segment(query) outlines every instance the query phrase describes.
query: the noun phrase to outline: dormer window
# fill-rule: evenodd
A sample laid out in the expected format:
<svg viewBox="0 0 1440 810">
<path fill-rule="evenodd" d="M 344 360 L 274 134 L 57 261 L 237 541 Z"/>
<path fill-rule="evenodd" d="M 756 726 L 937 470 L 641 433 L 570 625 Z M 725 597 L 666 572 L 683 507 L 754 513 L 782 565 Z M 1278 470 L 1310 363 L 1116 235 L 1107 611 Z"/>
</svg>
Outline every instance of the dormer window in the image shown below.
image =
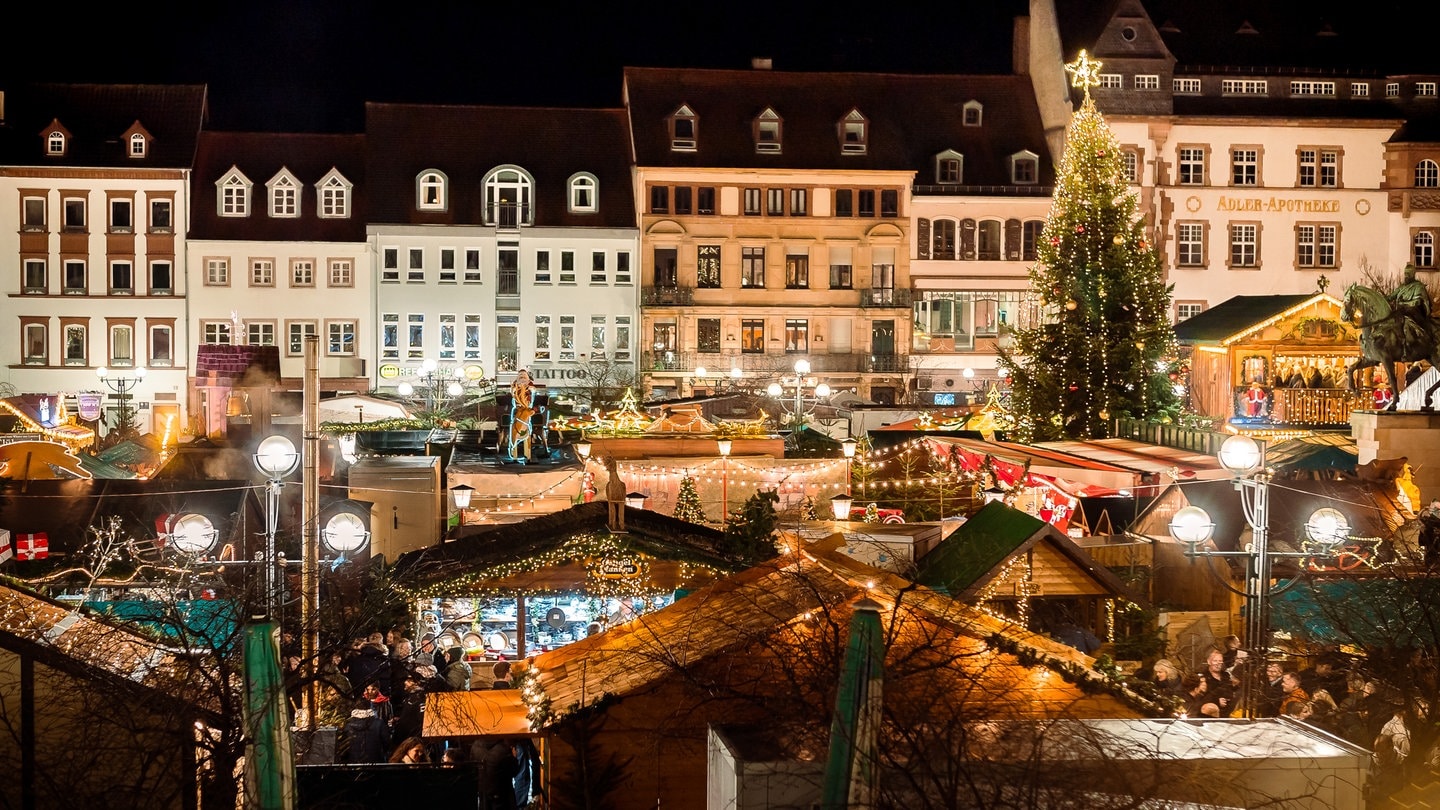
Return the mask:
<svg viewBox="0 0 1440 810">
<path fill-rule="evenodd" d="M 249 196 L 253 184 L 238 168 L 234 167 L 216 183 L 218 196 L 217 209 L 221 217 L 247 217 Z"/>
<path fill-rule="evenodd" d="M 322 218 L 350 218 L 350 198 L 352 185 L 337 169 L 333 168 L 316 185 L 318 204 L 318 215 Z"/>
<path fill-rule="evenodd" d="M 672 151 L 695 151 L 698 143 L 697 139 L 698 119 L 694 112 L 686 105 L 682 105 L 669 117 Z"/>
<path fill-rule="evenodd" d="M 962 125 L 966 127 L 978 127 L 982 125 L 983 113 L 983 104 L 975 100 L 969 100 L 963 106 L 963 110 Z"/>
<path fill-rule="evenodd" d="M 1038 154 L 1026 150 L 1010 155 L 1011 182 L 1018 185 L 1038 184 Z"/>
<path fill-rule="evenodd" d="M 133 158 L 142 158 L 146 156 L 147 150 L 147 145 L 145 137 L 139 133 L 133 133 L 129 139 L 129 156 Z"/>
<path fill-rule="evenodd" d="M 528 173 L 515 166 L 503 166 L 491 171 L 484 181 L 485 203 L 484 217 L 486 224 L 505 229 L 514 229 L 524 225 L 533 225 L 533 180 Z"/>
<path fill-rule="evenodd" d="M 568 205 L 570 213 L 595 213 L 598 209 L 598 182 L 594 175 L 587 173 L 579 173 L 571 176 L 568 183 L 569 193 L 569 201 Z"/>
<path fill-rule="evenodd" d="M 420 173 L 417 177 L 417 208 L 421 210 L 437 211 L 446 209 L 447 203 L 446 178 L 444 174 L 436 170 L 428 170 Z"/>
<path fill-rule="evenodd" d="M 935 181 L 939 184 L 961 184 L 963 180 L 963 155 L 954 150 L 946 150 L 935 157 Z"/>
<path fill-rule="evenodd" d="M 783 121 L 772 108 L 766 108 L 756 119 L 754 132 L 756 153 L 780 153 L 782 149 L 782 131 Z"/>
<path fill-rule="evenodd" d="M 39 133 L 43 139 L 46 156 L 60 157 L 67 155 L 68 142 L 70 134 L 66 128 L 61 125 L 57 118 Z"/>
<path fill-rule="evenodd" d="M 122 135 L 122 141 L 127 157 L 131 159 L 143 159 L 147 157 L 149 150 L 149 145 L 152 140 L 151 135 L 137 119 Z"/>
<path fill-rule="evenodd" d="M 840 121 L 839 128 L 841 150 L 842 154 L 865 154 L 868 147 L 868 120 L 857 109 L 853 109 Z"/>
<path fill-rule="evenodd" d="M 300 215 L 299 192 L 300 184 L 293 174 L 283 167 L 267 184 L 269 195 L 269 208 L 271 218 L 295 218 Z"/>
</svg>

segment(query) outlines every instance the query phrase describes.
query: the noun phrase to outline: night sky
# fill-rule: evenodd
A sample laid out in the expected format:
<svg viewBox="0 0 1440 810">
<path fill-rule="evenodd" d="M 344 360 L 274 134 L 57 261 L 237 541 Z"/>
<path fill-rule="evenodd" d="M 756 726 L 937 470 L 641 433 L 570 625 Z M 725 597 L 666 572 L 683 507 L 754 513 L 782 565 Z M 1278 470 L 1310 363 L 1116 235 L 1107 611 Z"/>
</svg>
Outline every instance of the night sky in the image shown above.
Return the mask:
<svg viewBox="0 0 1440 810">
<path fill-rule="evenodd" d="M 626 65 L 746 69 L 755 55 L 773 58 L 775 70 L 830 70 L 993 73 L 1009 71 L 1011 20 L 1027 8 L 1023 0 L 972 0 L 937 24 L 931 13 L 895 14 L 870 1 L 679 4 L 674 2 L 594 2 L 554 4 L 539 2 L 376 2 L 372 0 L 262 0 L 250 3 L 161 1 L 137 6 L 119 2 L 69 10 L 64 25 L 47 26 L 45 36 L 8 40 L 0 51 L 0 81 L 208 83 L 212 129 L 304 131 L 361 131 L 365 100 L 546 106 L 620 106 L 622 70 Z"/>
</svg>

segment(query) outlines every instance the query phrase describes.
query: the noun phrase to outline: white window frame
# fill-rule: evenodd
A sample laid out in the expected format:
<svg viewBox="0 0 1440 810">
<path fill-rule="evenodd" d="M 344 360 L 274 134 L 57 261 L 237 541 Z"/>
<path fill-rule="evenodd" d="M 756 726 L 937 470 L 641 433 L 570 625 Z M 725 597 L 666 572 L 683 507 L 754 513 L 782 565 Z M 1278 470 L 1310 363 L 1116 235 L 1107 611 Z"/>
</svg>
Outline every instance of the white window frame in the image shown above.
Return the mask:
<svg viewBox="0 0 1440 810">
<path fill-rule="evenodd" d="M 1121 89 L 1123 86 L 1123 78 L 1122 74 L 1116 73 L 1102 73 L 1098 75 L 1098 81 L 1097 88 L 1102 89 Z"/>
<path fill-rule="evenodd" d="M 404 325 L 403 345 L 404 345 L 407 359 L 423 359 L 425 351 L 424 347 L 425 339 L 425 313 L 407 313 Z"/>
<path fill-rule="evenodd" d="M 130 135 L 129 140 L 129 145 L 128 156 L 132 158 L 145 158 L 147 151 L 147 140 L 143 134 L 137 132 Z"/>
<path fill-rule="evenodd" d="M 208 257 L 204 259 L 205 269 L 204 286 L 230 286 L 230 259 L 221 257 Z"/>
<path fill-rule="evenodd" d="M 269 200 L 269 215 L 273 218 L 297 218 L 301 215 L 300 192 L 300 182 L 287 168 L 283 168 L 266 183 Z"/>
<path fill-rule="evenodd" d="M 250 261 L 249 276 L 249 287 L 275 287 L 275 261 L 270 258 L 258 258 L 252 257 Z"/>
<path fill-rule="evenodd" d="M 167 260 L 156 260 L 151 262 L 147 279 L 147 292 L 151 295 L 173 295 L 175 291 L 176 280 L 174 262 Z M 168 267 L 169 284 L 164 286 L 156 285 L 157 269 L 162 266 Z"/>
<path fill-rule="evenodd" d="M 551 336 L 552 320 L 550 315 L 534 315 L 534 348 L 533 357 L 536 362 L 548 362 L 552 359 L 551 348 Z"/>
<path fill-rule="evenodd" d="M 416 175 L 416 209 L 423 211 L 442 211 L 448 208 L 448 178 L 444 173 L 436 169 L 426 169 Z"/>
<path fill-rule="evenodd" d="M 171 233 L 174 229 L 174 208 L 173 201 L 169 198 L 151 198 L 149 202 L 149 216 L 148 227 L 149 231 L 159 233 Z M 161 225 L 156 223 L 158 211 L 164 211 L 164 218 L 168 224 Z"/>
<path fill-rule="evenodd" d="M 66 152 L 66 148 L 68 139 L 65 133 L 58 129 L 50 131 L 46 139 L 47 149 L 47 154 L 54 156 L 63 156 Z"/>
<path fill-rule="evenodd" d="M 174 327 L 169 324 L 149 324 L 147 350 L 148 355 L 147 364 L 152 367 L 169 367 L 173 366 L 175 349 L 174 342 Z M 162 356 L 156 352 L 157 341 L 155 336 L 161 333 L 166 335 L 164 342 L 167 349 L 166 353 Z"/>
<path fill-rule="evenodd" d="M 631 268 L 631 255 L 629 251 L 617 251 L 616 258 L 615 285 L 628 285 L 632 283 Z"/>
<path fill-rule="evenodd" d="M 1229 267 L 1251 269 L 1259 267 L 1259 224 L 1246 222 L 1248 223 L 1232 223 L 1228 224 L 1229 240 Z"/>
<path fill-rule="evenodd" d="M 482 333 L 481 328 L 483 320 L 481 314 L 465 314 L 463 322 L 463 360 L 481 360 L 482 342 Z M 518 318 L 514 316 L 507 317 L 513 318 L 512 323 L 516 325 L 518 339 Z M 500 316 L 501 320 L 507 316 Z"/>
<path fill-rule="evenodd" d="M 1440 164 L 1433 160 L 1427 159 L 1422 159 L 1416 165 L 1414 173 L 1414 188 L 1435 188 L 1440 187 Z"/>
<path fill-rule="evenodd" d="M 840 143 L 840 150 L 842 154 L 866 154 L 868 150 L 868 137 L 869 133 L 868 118 L 856 108 L 852 108 L 837 124 Z"/>
<path fill-rule="evenodd" d="M 1133 77 L 1132 85 L 1134 90 L 1145 91 L 1155 91 L 1159 90 L 1159 74 L 1138 74 Z"/>
<path fill-rule="evenodd" d="M 355 356 L 358 336 L 358 321 L 350 319 L 330 320 L 325 321 L 326 332 L 325 355 L 333 357 L 350 357 Z M 335 349 L 337 337 L 339 338 L 339 349 Z"/>
<path fill-rule="evenodd" d="M 1419 98 L 1433 98 L 1437 96 L 1437 82 L 1433 81 L 1422 81 L 1416 82 L 1415 89 L 1415 96 Z"/>
<path fill-rule="evenodd" d="M 233 323 L 229 320 L 202 320 L 199 325 L 202 345 L 233 345 Z"/>
<path fill-rule="evenodd" d="M 245 321 L 245 329 L 246 345 L 257 346 L 275 346 L 277 338 L 277 322 L 273 321 Z"/>
<path fill-rule="evenodd" d="M 501 196 L 507 191 L 515 194 L 517 198 L 513 202 L 518 208 L 515 224 L 519 226 L 533 225 L 535 202 L 534 196 L 536 185 L 534 178 L 528 171 L 516 165 L 506 164 L 494 168 L 486 174 L 483 183 L 484 205 L 483 212 L 485 225 L 500 227 Z"/>
<path fill-rule="evenodd" d="M 962 127 L 979 127 L 983 125 L 983 115 L 984 105 L 977 100 L 973 100 L 966 101 L 962 108 Z"/>
<path fill-rule="evenodd" d="M 319 325 L 317 320 L 306 320 L 289 320 L 285 321 L 286 337 L 286 356 L 296 357 L 304 355 L 304 345 L 306 336 L 318 336 Z"/>
<path fill-rule="evenodd" d="M 783 120 L 773 108 L 767 107 L 756 117 L 754 130 L 755 148 L 756 153 L 771 154 L 780 154 L 783 150 Z"/>
<path fill-rule="evenodd" d="M 962 153 L 952 149 L 948 149 L 936 155 L 934 162 L 935 182 L 942 185 L 959 185 L 964 183 L 964 157 Z M 955 168 L 954 179 L 948 179 L 945 170 L 946 164 L 953 164 Z"/>
<path fill-rule="evenodd" d="M 1198 302 L 1177 302 L 1176 306 L 1177 312 L 1177 322 L 1182 321 L 1200 314 L 1205 311 L 1205 307 L 1204 303 Z"/>
<path fill-rule="evenodd" d="M 1385 97 L 1390 98 L 1395 98 L 1400 96 L 1400 84 L 1397 82 L 1388 82 L 1385 86 Z"/>
<path fill-rule="evenodd" d="M 135 363 L 134 328 L 133 324 L 112 324 L 109 329 L 107 349 L 110 365 L 118 367 L 133 367 Z M 125 354 L 116 351 L 117 347 L 122 348 Z"/>
<path fill-rule="evenodd" d="M 401 340 L 400 331 L 401 325 L 399 313 L 381 313 L 380 318 L 380 347 L 381 359 L 399 359 Z"/>
<path fill-rule="evenodd" d="M 465 265 L 462 278 L 465 284 L 482 284 L 483 265 L 480 248 L 465 248 Z"/>
<path fill-rule="evenodd" d="M 380 281 L 386 283 L 395 283 L 400 280 L 399 265 L 399 246 L 381 246 L 380 253 L 381 274 Z"/>
<path fill-rule="evenodd" d="M 1317 96 L 1334 97 L 1336 93 L 1336 82 L 1330 81 L 1295 80 L 1290 82 L 1290 96 Z"/>
<path fill-rule="evenodd" d="M 318 202 L 317 215 L 323 219 L 349 219 L 351 207 L 350 202 L 353 185 L 338 170 L 333 168 L 315 185 Z"/>
<path fill-rule="evenodd" d="M 457 353 L 458 318 L 455 313 L 441 313 L 437 315 L 439 350 L 438 355 L 440 360 L 455 360 Z"/>
<path fill-rule="evenodd" d="M 1351 98 L 1368 98 L 1370 95 L 1370 84 L 1367 82 L 1353 82 L 1349 85 Z"/>
<path fill-rule="evenodd" d="M 631 357 L 631 347 L 630 342 L 632 325 L 630 316 L 615 316 L 615 341 L 614 360 L 619 361 L 628 361 Z"/>
<path fill-rule="evenodd" d="M 698 140 L 698 117 L 688 105 L 682 105 L 673 112 L 667 119 L 672 151 L 696 151 Z"/>
<path fill-rule="evenodd" d="M 133 199 L 128 197 L 111 197 L 109 201 L 108 209 L 109 217 L 109 233 L 131 233 L 135 231 L 134 203 Z M 118 224 L 123 219 L 129 224 Z"/>
<path fill-rule="evenodd" d="M 216 182 L 217 196 L 217 214 L 222 217 L 249 217 L 249 197 L 254 184 L 238 168 L 233 166 Z"/>
<path fill-rule="evenodd" d="M 1412 263 L 1418 268 L 1435 269 L 1435 259 L 1436 236 L 1434 231 L 1426 230 L 1416 231 L 1412 239 Z"/>
<path fill-rule="evenodd" d="M 1172 92 L 1177 95 L 1199 95 L 1202 91 L 1202 83 L 1200 78 L 1181 78 L 1177 77 L 1172 80 Z"/>
<path fill-rule="evenodd" d="M 48 261 L 43 258 L 27 258 L 22 263 L 22 294 L 37 295 L 48 294 Z M 37 271 L 39 284 L 32 283 L 36 278 L 32 277 L 32 271 Z"/>
<path fill-rule="evenodd" d="M 354 267 L 355 263 L 353 259 L 347 258 L 329 258 L 328 262 L 327 275 L 329 288 L 352 288 L 355 284 Z"/>
<path fill-rule="evenodd" d="M 1201 186 L 1205 184 L 1207 153 L 1202 147 L 1189 146 L 1179 148 L 1177 152 L 1177 184 L 1188 186 Z"/>
<path fill-rule="evenodd" d="M 575 339 L 576 319 L 575 315 L 562 315 L 558 317 L 559 325 L 558 334 L 559 338 L 558 353 L 557 357 L 560 362 L 576 362 L 576 350 Z"/>
<path fill-rule="evenodd" d="M 582 172 L 571 176 L 567 181 L 569 208 L 570 213 L 593 213 L 598 212 L 598 179 L 592 173 Z M 584 198 L 588 195 L 588 201 Z"/>
<path fill-rule="evenodd" d="M 1009 166 L 1011 183 L 1015 185 L 1035 185 L 1039 183 L 1039 155 L 1029 150 L 1023 150 L 1009 156 Z M 1021 165 L 1029 165 L 1031 176 L 1027 179 L 1021 179 L 1020 170 Z"/>
<path fill-rule="evenodd" d="M 1268 81 L 1261 79 L 1222 79 L 1221 86 L 1222 95 L 1229 96 L 1268 96 Z"/>
<path fill-rule="evenodd" d="M 1231 186 L 1250 188 L 1258 187 L 1260 183 L 1260 151 L 1258 147 L 1244 146 L 1246 147 L 1231 147 Z"/>
<path fill-rule="evenodd" d="M 315 266 L 315 260 L 310 258 L 291 258 L 290 263 L 290 286 L 298 288 L 312 288 L 317 286 Z"/>
</svg>

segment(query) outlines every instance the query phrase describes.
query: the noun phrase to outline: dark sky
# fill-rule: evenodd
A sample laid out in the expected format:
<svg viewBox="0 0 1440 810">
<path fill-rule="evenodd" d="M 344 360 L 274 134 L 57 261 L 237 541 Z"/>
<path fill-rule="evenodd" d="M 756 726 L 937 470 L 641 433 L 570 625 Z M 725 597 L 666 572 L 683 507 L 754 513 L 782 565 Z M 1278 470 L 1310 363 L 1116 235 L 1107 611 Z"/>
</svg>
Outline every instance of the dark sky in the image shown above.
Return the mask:
<svg viewBox="0 0 1440 810">
<path fill-rule="evenodd" d="M 365 100 L 561 106 L 619 106 L 623 66 L 748 68 L 751 56 L 771 56 L 776 70 L 886 70 L 898 72 L 1003 72 L 1009 70 L 1011 19 L 1025 10 L 1025 0 L 962 0 L 939 18 L 929 2 L 899 14 L 873 2 L 807 0 L 715 3 L 610 2 L 546 3 L 533 0 L 448 2 L 378 2 L 371 0 L 261 0 L 247 3 L 158 0 L 148 4 L 109 3 L 68 11 L 64 25 L 46 26 L 47 35 L 8 40 L 0 51 L 0 80 L 9 81 L 208 83 L 212 128 L 237 130 L 360 131 Z"/>
</svg>

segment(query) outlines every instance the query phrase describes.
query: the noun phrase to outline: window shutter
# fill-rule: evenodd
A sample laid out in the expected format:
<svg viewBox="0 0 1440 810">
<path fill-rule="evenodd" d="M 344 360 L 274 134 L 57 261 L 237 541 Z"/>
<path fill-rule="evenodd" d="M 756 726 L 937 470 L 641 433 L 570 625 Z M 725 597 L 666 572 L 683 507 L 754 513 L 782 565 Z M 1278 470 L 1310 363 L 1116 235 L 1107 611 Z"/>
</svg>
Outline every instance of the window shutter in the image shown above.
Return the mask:
<svg viewBox="0 0 1440 810">
<path fill-rule="evenodd" d="M 917 227 L 918 232 L 917 236 L 918 258 L 922 260 L 930 259 L 931 255 L 931 223 L 929 219 L 919 217 Z"/>
<path fill-rule="evenodd" d="M 1004 224 L 1004 256 L 1006 260 L 1019 260 L 1021 256 L 1021 221 L 1017 219 L 1007 219 Z"/>
<path fill-rule="evenodd" d="M 965 219 L 960 222 L 960 254 L 963 260 L 972 261 L 976 259 L 976 221 L 972 219 Z"/>
</svg>

